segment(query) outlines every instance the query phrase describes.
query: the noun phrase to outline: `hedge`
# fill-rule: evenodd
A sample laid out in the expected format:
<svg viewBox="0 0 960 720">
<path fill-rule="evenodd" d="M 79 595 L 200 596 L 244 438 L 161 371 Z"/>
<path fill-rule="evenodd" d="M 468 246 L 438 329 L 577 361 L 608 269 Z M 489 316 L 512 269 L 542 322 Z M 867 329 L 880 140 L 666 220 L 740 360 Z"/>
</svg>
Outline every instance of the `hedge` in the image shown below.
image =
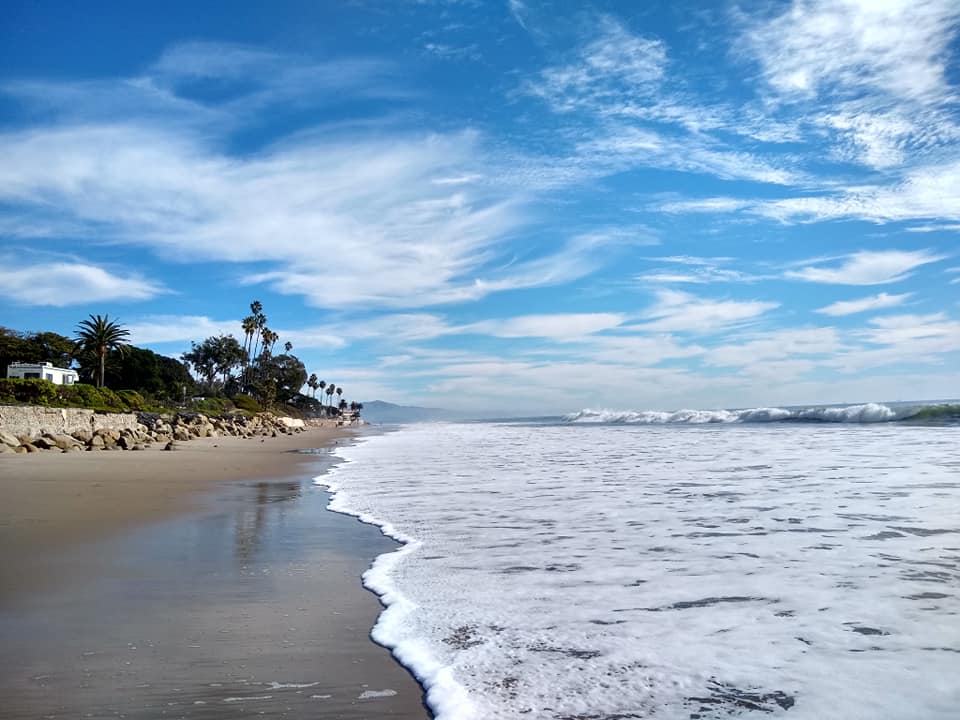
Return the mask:
<svg viewBox="0 0 960 720">
<path fill-rule="evenodd" d="M 107 388 L 97 388 L 88 384 L 57 385 L 49 381 L 40 379 L 9 379 L 0 379 L 0 402 L 28 404 L 52 407 L 75 407 L 120 412 L 146 409 L 146 404 L 143 397 L 135 391 L 121 391 L 117 393 Z"/>
</svg>

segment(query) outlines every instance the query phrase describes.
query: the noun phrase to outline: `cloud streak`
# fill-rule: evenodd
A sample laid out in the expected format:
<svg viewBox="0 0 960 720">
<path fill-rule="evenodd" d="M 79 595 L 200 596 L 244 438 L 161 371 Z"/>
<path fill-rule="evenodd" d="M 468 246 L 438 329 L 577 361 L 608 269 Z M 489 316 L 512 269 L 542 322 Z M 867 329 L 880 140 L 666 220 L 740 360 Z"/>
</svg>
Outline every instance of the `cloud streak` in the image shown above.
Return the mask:
<svg viewBox="0 0 960 720">
<path fill-rule="evenodd" d="M 936 255 L 927 250 L 911 251 L 892 251 L 862 251 L 849 255 L 842 264 L 831 267 L 819 265 L 809 265 L 798 270 L 789 270 L 784 273 L 785 278 L 817 283 L 850 285 L 875 285 L 899 282 L 909 277 L 916 268 L 942 260 L 944 256 Z"/>
</svg>

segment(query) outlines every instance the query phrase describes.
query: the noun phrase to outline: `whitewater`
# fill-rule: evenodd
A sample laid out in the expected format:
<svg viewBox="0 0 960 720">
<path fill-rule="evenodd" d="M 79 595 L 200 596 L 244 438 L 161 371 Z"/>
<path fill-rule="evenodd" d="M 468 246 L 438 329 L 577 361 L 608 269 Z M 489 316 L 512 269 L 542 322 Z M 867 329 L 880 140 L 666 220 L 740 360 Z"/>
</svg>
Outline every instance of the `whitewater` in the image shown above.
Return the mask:
<svg viewBox="0 0 960 720">
<path fill-rule="evenodd" d="M 386 605 L 372 634 L 425 685 L 427 703 L 439 720 L 683 718 L 780 717 L 803 719 L 957 718 L 960 703 L 960 427 L 853 422 L 801 423 L 724 421 L 608 424 L 585 412 L 556 423 L 421 424 L 366 437 L 336 451 L 342 462 L 316 481 L 333 491 L 332 508 L 377 525 L 403 545 L 376 559 L 363 581 Z"/>
</svg>

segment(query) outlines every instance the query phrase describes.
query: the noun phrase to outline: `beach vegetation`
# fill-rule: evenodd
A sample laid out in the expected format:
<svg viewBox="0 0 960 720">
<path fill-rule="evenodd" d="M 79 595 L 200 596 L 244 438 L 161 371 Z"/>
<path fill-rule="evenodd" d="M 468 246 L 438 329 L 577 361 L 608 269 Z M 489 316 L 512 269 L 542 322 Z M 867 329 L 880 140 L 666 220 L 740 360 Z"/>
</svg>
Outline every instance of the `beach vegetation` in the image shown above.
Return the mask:
<svg viewBox="0 0 960 720">
<path fill-rule="evenodd" d="M 252 413 L 257 413 L 262 411 L 262 409 L 258 402 L 251 396 L 244 394 L 237 394 L 232 399 L 234 406 L 239 410 Z"/>
<path fill-rule="evenodd" d="M 152 409 L 143 396 L 134 391 L 122 391 L 116 393 L 106 387 L 100 388 L 88 384 L 60 385 L 41 379 L 15 379 L 0 379 L 0 402 L 4 403 L 37 405 L 47 407 L 78 407 L 104 411 L 121 412 L 147 410 Z"/>
<path fill-rule="evenodd" d="M 273 354 L 281 340 L 280 334 L 268 328 L 262 302 L 254 301 L 250 304 L 251 313 L 240 322 L 241 339 L 224 333 L 191 343 L 191 349 L 177 359 L 126 343 L 130 331 L 108 316 L 91 315 L 77 325 L 74 339 L 51 332 L 20 332 L 0 327 L 0 372 L 13 362 L 50 362 L 61 368 L 76 368 L 81 382 L 68 387 L 37 380 L 4 380 L 0 390 L 0 402 L 35 404 L 56 407 L 84 407 L 98 410 L 159 412 L 176 408 L 211 414 L 277 412 L 305 418 L 358 413 L 363 405 L 344 399 L 344 388 L 319 378 L 317 372 L 308 373 L 303 361 L 292 353 L 293 345 L 289 340 L 282 343 L 283 353 Z"/>
<path fill-rule="evenodd" d="M 124 350 L 125 341 L 130 332 L 117 321 L 111 321 L 108 315 L 92 315 L 78 324 L 74 341 L 77 350 L 81 356 L 92 357 L 96 358 L 98 370 L 96 377 L 96 387 L 103 387 L 105 379 L 105 369 L 107 354 L 112 351 L 122 354 Z"/>
</svg>

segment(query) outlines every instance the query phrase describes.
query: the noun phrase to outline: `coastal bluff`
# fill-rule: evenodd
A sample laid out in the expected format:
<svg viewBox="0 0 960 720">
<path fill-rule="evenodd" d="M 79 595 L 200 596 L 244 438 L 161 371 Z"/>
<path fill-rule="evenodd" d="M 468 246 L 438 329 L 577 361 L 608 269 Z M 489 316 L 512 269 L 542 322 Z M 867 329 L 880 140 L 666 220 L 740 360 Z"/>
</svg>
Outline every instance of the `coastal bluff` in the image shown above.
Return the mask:
<svg viewBox="0 0 960 720">
<path fill-rule="evenodd" d="M 29 453 L 45 451 L 68 452 L 104 450 L 142 450 L 154 443 L 164 444 L 164 449 L 174 449 L 174 443 L 201 437 L 235 436 L 248 438 L 259 437 L 274 437 L 302 432 L 308 425 L 304 420 L 267 413 L 210 417 L 202 413 L 185 413 L 163 414 L 141 412 L 133 413 L 102 413 L 88 409 L 29 406 L 0 406 L 0 453 Z"/>
</svg>

